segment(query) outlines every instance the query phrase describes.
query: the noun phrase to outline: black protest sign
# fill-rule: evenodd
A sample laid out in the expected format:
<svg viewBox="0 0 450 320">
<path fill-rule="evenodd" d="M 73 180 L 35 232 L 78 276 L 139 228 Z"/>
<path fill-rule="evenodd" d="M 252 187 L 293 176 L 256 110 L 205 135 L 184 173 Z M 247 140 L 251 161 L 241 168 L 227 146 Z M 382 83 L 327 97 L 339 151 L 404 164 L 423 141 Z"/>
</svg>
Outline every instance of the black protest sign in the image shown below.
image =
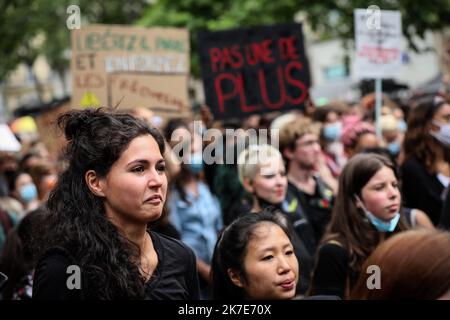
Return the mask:
<svg viewBox="0 0 450 320">
<path fill-rule="evenodd" d="M 259 26 L 215 32 L 202 32 L 198 33 L 199 52 L 206 103 L 211 109 L 216 119 L 239 118 L 252 114 L 259 114 L 275 111 L 283 111 L 295 109 L 302 109 L 305 101 L 308 96 L 308 89 L 310 84 L 309 67 L 304 48 L 302 28 L 301 24 L 292 23 L 272 26 Z"/>
</svg>

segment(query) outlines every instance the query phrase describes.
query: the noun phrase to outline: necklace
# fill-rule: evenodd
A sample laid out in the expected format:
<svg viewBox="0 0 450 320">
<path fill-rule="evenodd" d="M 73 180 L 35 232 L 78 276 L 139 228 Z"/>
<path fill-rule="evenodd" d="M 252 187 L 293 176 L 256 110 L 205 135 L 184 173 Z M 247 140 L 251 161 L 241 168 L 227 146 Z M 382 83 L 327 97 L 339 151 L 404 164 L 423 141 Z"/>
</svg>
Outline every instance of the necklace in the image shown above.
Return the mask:
<svg viewBox="0 0 450 320">
<path fill-rule="evenodd" d="M 141 258 L 139 268 L 141 275 L 144 279 L 145 282 L 149 281 L 153 274 L 156 267 L 158 263 L 158 257 L 155 250 L 154 251 L 149 234 L 147 238 L 146 244 L 144 247 L 144 249 L 141 254 Z"/>
</svg>

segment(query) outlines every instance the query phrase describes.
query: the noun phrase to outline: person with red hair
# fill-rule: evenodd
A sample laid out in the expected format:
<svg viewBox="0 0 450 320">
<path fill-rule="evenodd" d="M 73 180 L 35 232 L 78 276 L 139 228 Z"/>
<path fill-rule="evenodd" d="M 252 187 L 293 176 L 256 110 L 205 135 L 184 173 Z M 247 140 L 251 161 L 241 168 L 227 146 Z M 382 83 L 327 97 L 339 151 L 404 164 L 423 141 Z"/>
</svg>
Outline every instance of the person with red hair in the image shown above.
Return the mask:
<svg viewBox="0 0 450 320">
<path fill-rule="evenodd" d="M 371 254 L 364 264 L 362 270 L 367 270 L 371 266 L 378 266 L 380 271 L 380 288 L 369 289 L 367 283 L 374 274 L 362 272 L 351 295 L 351 299 L 397 299 L 430 300 L 442 299 L 450 300 L 450 233 L 431 229 L 416 229 L 397 234 L 384 242 Z"/>
<path fill-rule="evenodd" d="M 350 158 L 356 154 L 368 148 L 375 148 L 379 146 L 379 143 L 375 134 L 375 129 L 373 125 L 367 122 L 362 121 L 359 116 L 347 116 L 343 118 L 343 132 L 341 138 L 344 148 L 344 152 L 347 157 Z"/>
</svg>

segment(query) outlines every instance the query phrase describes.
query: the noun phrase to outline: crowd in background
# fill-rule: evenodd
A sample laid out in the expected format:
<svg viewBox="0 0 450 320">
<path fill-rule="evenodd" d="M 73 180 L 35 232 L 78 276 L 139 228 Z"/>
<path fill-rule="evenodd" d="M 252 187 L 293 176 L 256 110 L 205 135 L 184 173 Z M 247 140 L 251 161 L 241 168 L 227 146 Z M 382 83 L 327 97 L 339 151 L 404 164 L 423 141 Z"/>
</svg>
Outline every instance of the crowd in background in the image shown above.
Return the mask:
<svg viewBox="0 0 450 320">
<path fill-rule="evenodd" d="M 199 129 L 191 119 L 169 119 L 162 125 L 151 111 L 144 108 L 114 111 L 126 112 L 145 121 L 148 126 L 156 127 L 164 138 L 165 173 L 168 179 L 167 196 L 160 218 L 148 224 L 152 231 L 182 241 L 195 255 L 199 286 L 199 299 L 282 299 L 330 296 L 345 299 L 421 298 L 426 299 L 450 298 L 450 236 L 444 230 L 450 230 L 450 99 L 440 95 L 427 96 L 400 103 L 383 96 L 380 123 L 381 136 L 376 135 L 374 94 L 354 102 L 333 102 L 319 107 L 310 102 L 305 109 L 282 114 L 278 112 L 225 121 L 215 121 L 207 106 L 194 119 L 203 123 Z M 69 163 L 62 155 L 51 155 L 41 140 L 23 141 L 20 153 L 0 152 L 0 271 L 8 277 L 1 291 L 1 299 L 30 299 L 33 295 L 34 270 L 41 256 L 39 232 L 47 222 L 47 201 Z M 213 127 L 224 135 L 226 129 L 240 130 L 233 140 L 223 140 L 223 148 L 216 148 L 215 158 L 225 160 L 228 153 L 233 152 L 233 163 L 206 163 L 203 156 L 205 149 L 214 147 L 220 140 L 204 140 L 204 133 Z M 245 140 L 250 129 L 280 130 L 277 148 L 269 144 L 245 144 L 244 150 L 238 150 L 239 139 Z M 384 290 L 370 290 L 366 287 L 367 269 L 371 264 L 381 267 Z M 186 146 L 181 154 L 175 152 L 180 142 Z M 262 162 L 258 156 L 262 151 L 269 156 Z"/>
</svg>

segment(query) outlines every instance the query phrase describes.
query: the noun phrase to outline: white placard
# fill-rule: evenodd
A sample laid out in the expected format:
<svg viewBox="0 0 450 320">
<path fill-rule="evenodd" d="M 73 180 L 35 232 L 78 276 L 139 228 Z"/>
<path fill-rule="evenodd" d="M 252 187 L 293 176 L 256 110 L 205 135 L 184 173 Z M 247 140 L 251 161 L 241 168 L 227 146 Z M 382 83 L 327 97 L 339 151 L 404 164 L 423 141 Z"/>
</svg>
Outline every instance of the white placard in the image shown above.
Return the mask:
<svg viewBox="0 0 450 320">
<path fill-rule="evenodd" d="M 354 9 L 355 29 L 355 42 L 356 48 L 355 71 L 357 78 L 392 78 L 397 75 L 401 64 L 401 43 L 402 35 L 401 16 L 399 11 L 364 9 Z"/>
<path fill-rule="evenodd" d="M 21 147 L 21 145 L 13 134 L 7 124 L 0 124 L 0 151 L 16 152 L 20 151 Z"/>
</svg>

